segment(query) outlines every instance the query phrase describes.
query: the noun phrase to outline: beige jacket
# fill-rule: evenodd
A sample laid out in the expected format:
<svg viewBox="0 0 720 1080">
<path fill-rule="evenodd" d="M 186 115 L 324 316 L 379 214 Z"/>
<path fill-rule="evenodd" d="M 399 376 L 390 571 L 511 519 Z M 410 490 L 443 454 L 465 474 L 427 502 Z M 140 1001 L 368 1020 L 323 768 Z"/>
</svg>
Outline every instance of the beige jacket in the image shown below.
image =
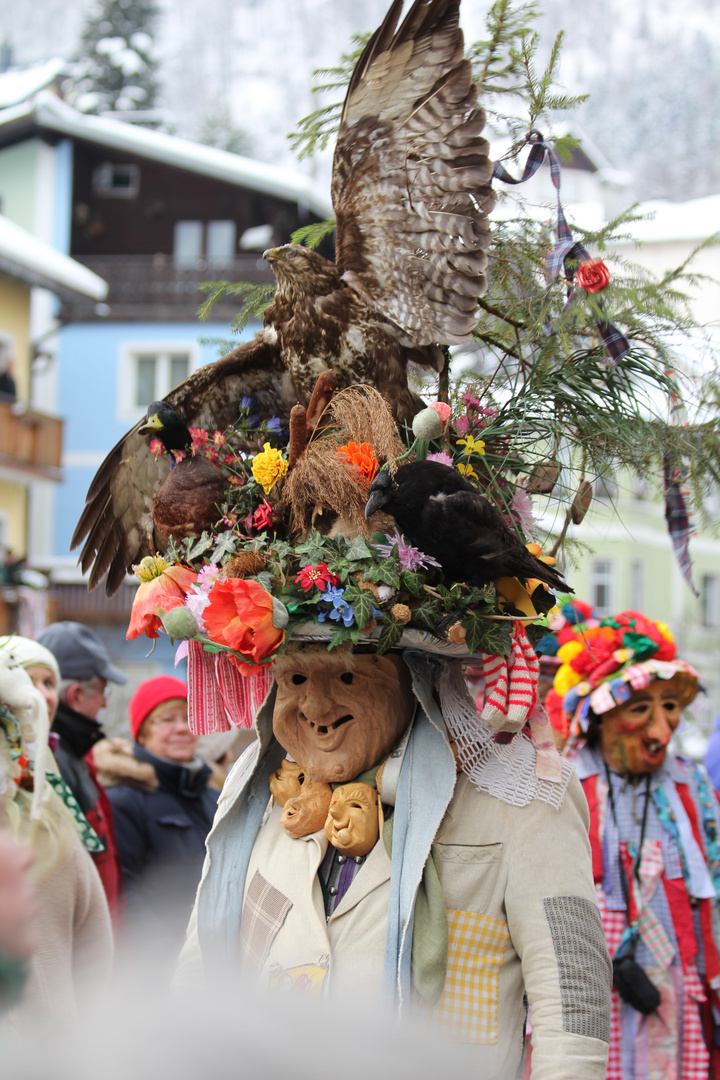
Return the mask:
<svg viewBox="0 0 720 1080">
<path fill-rule="evenodd" d="M 449 918 L 450 948 L 446 987 L 439 1005 L 420 1010 L 442 1035 L 477 1045 L 479 1077 L 511 1080 L 521 1061 L 525 1017 L 524 990 L 532 1009 L 533 1080 L 603 1080 L 607 1063 L 611 970 L 592 882 L 587 805 L 575 776 L 559 813 L 539 800 L 521 809 L 479 792 L 462 775 L 436 838 L 442 886 Z M 326 921 L 317 871 L 328 845 L 323 831 L 295 841 L 282 832 L 276 806 L 256 838 L 245 884 L 239 962 L 266 982 L 327 989 L 335 996 L 363 994 L 379 1000 L 381 990 L 391 864 L 382 843 L 377 844 L 333 915 Z M 194 911 L 181 963 L 179 981 L 196 981 L 202 966 Z"/>
</svg>

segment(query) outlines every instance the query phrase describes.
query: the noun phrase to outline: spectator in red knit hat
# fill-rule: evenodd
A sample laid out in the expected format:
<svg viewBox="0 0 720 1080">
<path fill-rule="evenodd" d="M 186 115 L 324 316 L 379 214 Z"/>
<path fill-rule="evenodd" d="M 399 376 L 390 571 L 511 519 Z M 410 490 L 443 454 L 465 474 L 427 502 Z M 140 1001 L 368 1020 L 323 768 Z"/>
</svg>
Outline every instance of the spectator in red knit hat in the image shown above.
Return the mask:
<svg viewBox="0 0 720 1080">
<path fill-rule="evenodd" d="M 134 758 L 144 767 L 129 775 L 127 769 L 112 779 L 105 760 L 103 777 L 113 809 L 117 841 L 126 889 L 128 942 L 141 942 L 144 951 L 152 949 L 155 960 L 169 968 L 180 949 L 201 872 L 205 851 L 205 839 L 213 819 L 219 793 L 207 787 L 212 771 L 196 754 L 197 736 L 190 731 L 187 719 L 187 685 L 175 677 L 162 675 L 140 684 L 130 701 L 129 718 Z"/>
</svg>

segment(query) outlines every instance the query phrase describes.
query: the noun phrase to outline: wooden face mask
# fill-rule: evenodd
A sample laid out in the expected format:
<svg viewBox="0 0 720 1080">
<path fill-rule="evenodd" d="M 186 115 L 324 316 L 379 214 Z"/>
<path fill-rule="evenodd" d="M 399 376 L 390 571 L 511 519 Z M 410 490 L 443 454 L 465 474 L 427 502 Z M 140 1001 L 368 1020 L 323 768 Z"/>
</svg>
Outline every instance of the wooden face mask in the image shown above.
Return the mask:
<svg viewBox="0 0 720 1080">
<path fill-rule="evenodd" d="M 273 730 L 278 741 L 312 779 L 333 782 L 350 781 L 363 771 L 376 765 L 395 745 L 410 723 L 414 708 L 409 673 L 400 657 L 366 654 L 345 654 L 328 657 L 326 652 L 303 656 L 299 649 L 294 664 L 292 656 L 285 656 L 276 676 L 278 686 L 273 717 Z"/>
<path fill-rule="evenodd" d="M 336 788 L 331 799 L 325 824 L 325 833 L 330 843 L 344 854 L 351 857 L 363 856 L 369 853 L 377 841 L 379 833 L 378 794 L 374 788 L 364 783 L 349 783 Z"/>
</svg>

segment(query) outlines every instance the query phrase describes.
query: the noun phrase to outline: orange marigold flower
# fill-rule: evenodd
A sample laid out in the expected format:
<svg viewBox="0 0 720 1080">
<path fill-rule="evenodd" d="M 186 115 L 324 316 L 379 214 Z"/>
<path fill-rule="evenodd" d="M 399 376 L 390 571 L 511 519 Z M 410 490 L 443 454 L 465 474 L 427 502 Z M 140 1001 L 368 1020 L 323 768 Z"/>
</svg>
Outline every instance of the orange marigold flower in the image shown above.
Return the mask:
<svg viewBox="0 0 720 1080">
<path fill-rule="evenodd" d="M 363 442 L 359 444 L 353 441 L 338 448 L 336 452 L 339 457 L 358 470 L 362 481 L 369 484 L 374 477 L 378 467 L 378 462 L 374 454 L 373 448 L 367 443 Z"/>
<path fill-rule="evenodd" d="M 130 621 L 126 636 L 129 640 L 144 634 L 151 638 L 157 638 L 161 622 L 158 611 L 166 612 L 184 605 L 187 593 L 197 578 L 197 573 L 189 567 L 179 564 L 168 563 L 160 555 L 145 557 L 134 570 L 141 583 L 137 590 L 133 603 Z"/>
<path fill-rule="evenodd" d="M 272 595 L 257 582 L 249 579 L 232 578 L 227 580 L 217 580 L 209 594 L 209 602 L 203 612 L 203 621 L 210 639 L 218 644 L 224 645 L 245 657 L 253 664 L 258 664 L 272 655 L 283 642 L 286 632 L 273 624 L 274 605 Z M 236 665 L 242 674 L 253 675 L 253 668 L 241 661 Z"/>
</svg>

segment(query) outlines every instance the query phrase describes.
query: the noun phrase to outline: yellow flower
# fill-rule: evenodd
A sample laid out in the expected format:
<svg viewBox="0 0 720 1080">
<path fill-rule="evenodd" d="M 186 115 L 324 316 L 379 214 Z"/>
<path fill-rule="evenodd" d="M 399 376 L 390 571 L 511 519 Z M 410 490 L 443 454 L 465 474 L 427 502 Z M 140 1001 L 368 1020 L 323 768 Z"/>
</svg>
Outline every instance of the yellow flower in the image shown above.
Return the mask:
<svg viewBox="0 0 720 1080">
<path fill-rule="evenodd" d="M 674 637 L 669 627 L 665 624 L 661 622 L 656 622 L 656 626 L 661 635 L 670 643 L 674 643 Z"/>
<path fill-rule="evenodd" d="M 133 566 L 133 572 L 141 582 L 148 582 L 162 575 L 170 564 L 158 553 L 154 556 L 147 556 L 143 558 L 139 564 Z"/>
<path fill-rule="evenodd" d="M 485 442 L 482 440 L 476 439 L 471 435 L 469 435 L 464 438 L 458 440 L 458 445 L 463 446 L 465 448 L 463 452 L 465 456 L 469 456 L 474 453 L 484 457 L 485 451 Z"/>
<path fill-rule="evenodd" d="M 262 451 L 255 456 L 252 463 L 252 471 L 254 478 L 263 488 L 265 495 L 269 493 L 279 478 L 285 475 L 288 469 L 288 461 L 284 459 L 280 450 L 274 448 L 266 441 Z"/>
<path fill-rule="evenodd" d="M 455 466 L 461 474 L 467 478 L 471 478 L 478 479 L 478 475 L 472 466 L 468 464 L 459 463 Z"/>
</svg>

